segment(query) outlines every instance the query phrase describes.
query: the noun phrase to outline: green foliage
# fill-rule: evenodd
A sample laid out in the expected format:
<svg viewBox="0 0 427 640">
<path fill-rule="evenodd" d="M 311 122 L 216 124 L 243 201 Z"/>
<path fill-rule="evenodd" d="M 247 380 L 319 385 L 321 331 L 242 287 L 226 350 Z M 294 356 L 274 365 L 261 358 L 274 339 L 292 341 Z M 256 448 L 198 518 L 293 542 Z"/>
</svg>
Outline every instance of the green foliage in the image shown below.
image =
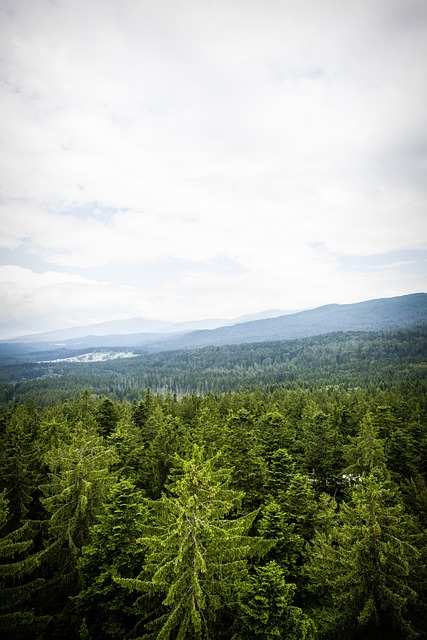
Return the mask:
<svg viewBox="0 0 427 640">
<path fill-rule="evenodd" d="M 147 450 L 146 463 L 146 476 L 145 485 L 150 496 L 157 499 L 161 495 L 170 472 L 174 464 L 175 454 L 184 454 L 188 448 L 188 442 L 186 430 L 180 419 L 169 415 L 165 417 L 159 407 L 150 420 L 158 420 L 155 437 L 151 441 Z"/>
<path fill-rule="evenodd" d="M 386 456 L 383 443 L 378 437 L 378 429 L 369 412 L 360 423 L 358 435 L 350 438 L 349 444 L 344 446 L 344 455 L 347 465 L 343 472 L 352 477 L 356 482 L 358 478 L 369 474 L 374 470 L 384 476 L 388 475 L 386 460 Z"/>
<path fill-rule="evenodd" d="M 176 456 L 175 461 L 179 473 L 169 487 L 169 495 L 163 494 L 159 502 L 153 504 L 153 526 L 148 528 L 147 533 L 140 541 L 147 549 L 146 563 L 140 578 L 136 580 L 122 579 L 120 583 L 132 589 L 144 591 L 153 596 L 161 596 L 164 612 L 145 626 L 159 640 L 210 637 L 216 613 L 233 594 L 237 584 L 244 578 L 247 568 L 247 557 L 265 552 L 270 545 L 247 535 L 257 513 L 252 513 L 240 518 L 230 519 L 229 514 L 237 508 L 243 497 L 241 493 L 229 489 L 230 475 L 226 469 L 216 469 L 216 459 L 205 460 L 203 450 L 195 445 L 190 459 L 186 460 Z"/>
<path fill-rule="evenodd" d="M 230 640 L 234 638 L 313 638 L 313 618 L 321 640 L 404 640 L 425 634 L 427 623 L 427 490 L 427 441 L 426 328 L 409 331 L 375 334 L 342 334 L 281 343 L 234 346 L 151 356 L 95 365 L 52 365 L 52 376 L 6 388 L 7 405 L 0 408 L 0 635 L 11 639 L 88 640 L 154 638 Z M 32 363 L 31 377 L 45 373 L 44 365 Z M 35 401 L 18 402 L 32 393 Z"/>
<path fill-rule="evenodd" d="M 47 363 L 7 364 L 0 367 L 0 380 L 21 382 L 13 391 L 16 402 L 37 395 L 39 401 L 46 405 L 79 397 L 82 390 L 87 389 L 101 397 L 106 396 L 114 400 L 144 400 L 147 387 L 156 393 L 194 394 L 221 393 L 245 389 L 256 390 L 334 388 L 338 386 L 345 388 L 367 387 L 387 389 L 399 383 L 423 384 L 426 378 L 427 326 L 397 331 L 336 333 L 300 339 L 203 348 L 190 351 L 174 351 L 108 362 L 88 363 Z"/>
<path fill-rule="evenodd" d="M 140 430 L 135 424 L 132 418 L 132 412 L 129 405 L 125 404 L 122 408 L 120 417 L 114 431 L 113 431 L 106 441 L 113 448 L 117 455 L 117 461 L 114 468 L 128 478 L 133 480 L 138 486 L 145 485 L 147 481 L 147 471 L 149 463 L 145 451 L 146 446 Z"/>
<path fill-rule="evenodd" d="M 30 636 L 36 639 L 41 639 L 46 626 L 49 622 L 49 616 L 38 616 L 34 611 L 34 599 L 43 583 L 43 579 L 37 579 L 34 574 L 40 563 L 39 557 L 33 550 L 35 530 L 30 523 L 26 523 L 2 536 L 9 516 L 8 503 L 3 491 L 0 496 L 0 633 L 11 640 L 24 640 Z"/>
<path fill-rule="evenodd" d="M 272 561 L 266 565 L 255 569 L 255 574 L 247 578 L 246 582 L 241 585 L 239 593 L 237 612 L 237 619 L 234 626 L 239 630 L 233 635 L 232 640 L 279 640 L 283 638 L 290 640 L 314 640 L 316 636 L 314 623 L 297 607 L 292 605 L 293 596 L 295 591 L 295 585 L 286 582 L 284 571 L 276 562 Z"/>
<path fill-rule="evenodd" d="M 97 406 L 95 415 L 98 432 L 100 435 L 107 436 L 113 432 L 117 424 L 119 416 L 118 411 L 118 407 L 108 398 L 104 398 Z"/>
<path fill-rule="evenodd" d="M 232 477 L 232 485 L 236 490 L 244 492 L 243 508 L 249 511 L 255 508 L 260 504 L 265 489 L 267 471 L 265 461 L 262 455 L 262 447 L 256 436 L 254 425 L 256 417 L 246 409 L 242 408 L 235 412 L 230 412 L 227 418 L 226 431 L 226 440 L 223 448 L 228 464 L 233 468 Z"/>
<path fill-rule="evenodd" d="M 271 500 L 262 508 L 261 517 L 258 523 L 257 528 L 258 533 L 264 538 L 274 541 L 274 546 L 267 555 L 267 559 L 274 559 L 281 566 L 285 576 L 291 575 L 294 576 L 299 572 L 297 566 L 305 543 L 304 539 L 300 534 L 295 532 L 295 522 L 292 522 L 292 515 L 286 512 L 278 502 Z"/>
<path fill-rule="evenodd" d="M 279 449 L 279 448 L 269 455 L 266 483 L 267 489 L 272 496 L 278 496 L 283 494 L 288 489 L 293 476 L 295 473 L 295 464 L 292 457 L 286 449 L 283 448 Z"/>
<path fill-rule="evenodd" d="M 39 479 L 38 466 L 38 453 L 36 443 L 39 418 L 35 409 L 27 404 L 14 407 L 6 420 L 6 425 L 0 441 L 0 490 L 6 490 L 11 512 L 9 518 L 8 526 L 12 528 L 19 527 L 27 516 L 34 497 Z"/>
<path fill-rule="evenodd" d="M 116 577 L 134 578 L 138 575 L 144 562 L 144 547 L 136 542 L 143 532 L 143 527 L 146 523 L 146 510 L 143 496 L 128 479 L 124 478 L 112 486 L 106 498 L 103 511 L 90 530 L 90 543 L 83 548 L 78 564 L 79 573 L 82 585 L 82 589 L 74 601 L 78 610 L 81 631 L 84 627 L 92 640 L 111 638 L 121 639 L 125 637 L 127 629 L 132 628 L 137 622 L 131 607 L 133 599 L 128 590 L 117 581 Z"/>
<path fill-rule="evenodd" d="M 417 597 L 411 578 L 420 556 L 417 549 L 414 524 L 406 514 L 396 492 L 375 474 L 371 473 L 354 489 L 351 502 L 342 504 L 334 523 L 325 530 L 318 532 L 311 546 L 310 561 L 306 568 L 311 590 L 317 591 L 323 606 L 315 608 L 313 615 L 319 627 L 321 638 L 383 638 L 391 639 L 416 638 L 416 633 L 411 624 L 409 612 Z"/>
<path fill-rule="evenodd" d="M 109 473 L 110 466 L 115 460 L 114 452 L 106 447 L 101 437 L 88 431 L 82 424 L 78 423 L 67 440 L 63 441 L 46 453 L 45 460 L 49 470 L 49 482 L 43 487 L 44 495 L 42 502 L 49 516 L 47 546 L 44 556 L 53 557 L 60 573 L 77 577 L 77 561 L 83 547 L 89 541 L 89 530 L 100 510 L 111 481 Z"/>
<path fill-rule="evenodd" d="M 305 408 L 302 415 L 302 438 L 304 454 L 303 461 L 306 471 L 310 473 L 314 482 L 313 486 L 319 492 L 325 492 L 336 493 L 338 486 L 338 476 L 343 464 L 342 455 L 343 444 L 341 435 L 335 425 L 331 423 L 329 416 L 314 403 L 310 403 Z"/>
</svg>

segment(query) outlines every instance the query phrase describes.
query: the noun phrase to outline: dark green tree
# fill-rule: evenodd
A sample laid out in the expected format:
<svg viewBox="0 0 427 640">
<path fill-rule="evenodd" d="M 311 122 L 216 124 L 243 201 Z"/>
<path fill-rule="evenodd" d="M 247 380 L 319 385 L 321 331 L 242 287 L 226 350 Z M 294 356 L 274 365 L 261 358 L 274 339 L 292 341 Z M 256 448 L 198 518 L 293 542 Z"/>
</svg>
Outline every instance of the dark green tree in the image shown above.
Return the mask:
<svg viewBox="0 0 427 640">
<path fill-rule="evenodd" d="M 48 616 L 38 615 L 35 610 L 41 587 L 44 581 L 36 576 L 36 570 L 40 564 L 40 559 L 34 548 L 34 538 L 37 532 L 31 522 L 26 522 L 19 527 L 4 535 L 5 526 L 9 518 L 8 504 L 4 491 L 0 495 L 0 635 L 11 640 L 25 640 L 30 637 L 39 640 L 44 638 L 45 629 L 50 620 Z"/>
<path fill-rule="evenodd" d="M 400 640 L 418 637 L 411 621 L 411 610 L 417 598 L 412 578 L 421 557 L 417 548 L 414 523 L 405 513 L 401 502 L 395 490 L 374 473 L 364 476 L 362 482 L 356 486 L 350 504 L 342 503 L 335 525 L 318 532 L 312 543 L 309 561 L 306 572 L 310 580 L 310 587 L 317 595 L 319 599 L 313 615 L 321 636 L 328 639 L 387 640 Z"/>
<path fill-rule="evenodd" d="M 119 406 L 110 399 L 108 398 L 103 398 L 99 403 L 96 409 L 95 416 L 98 432 L 101 436 L 109 436 L 114 431 L 119 419 Z"/>
<path fill-rule="evenodd" d="M 342 454 L 342 438 L 337 427 L 325 412 L 319 409 L 315 403 L 310 402 L 304 410 L 301 423 L 302 430 L 303 462 L 306 471 L 311 474 L 314 481 L 313 487 L 318 493 L 326 491 L 333 494 L 339 489 L 339 482 L 338 477 L 343 465 Z"/>
<path fill-rule="evenodd" d="M 145 434 L 145 427 L 155 405 L 154 398 L 152 393 L 150 389 L 148 388 L 145 393 L 143 399 L 138 402 L 133 411 L 133 419 L 136 426 Z M 146 438 L 148 441 L 151 439 L 149 433 L 146 433 Z"/>
<path fill-rule="evenodd" d="M 288 449 L 295 445 L 295 429 L 291 424 L 290 420 L 275 408 L 271 411 L 266 411 L 261 414 L 256 422 L 256 430 L 257 436 L 263 446 L 264 456 L 268 459 L 277 449 Z"/>
<path fill-rule="evenodd" d="M 160 497 L 171 470 L 174 465 L 174 457 L 176 453 L 183 455 L 188 450 L 189 446 L 188 434 L 184 426 L 179 418 L 168 415 L 166 417 L 160 412 L 158 417 L 159 421 L 157 432 L 146 451 L 145 460 L 145 486 L 149 496 L 156 499 Z"/>
<path fill-rule="evenodd" d="M 144 561 L 144 547 L 136 542 L 143 532 L 143 525 L 146 525 L 146 505 L 141 492 L 128 479 L 122 479 L 112 486 L 106 499 L 102 513 L 90 530 L 90 542 L 82 548 L 82 553 L 78 562 L 78 567 L 82 588 L 78 596 L 74 599 L 78 612 L 81 628 L 85 627 L 92 640 L 102 640 L 109 638 L 120 640 L 136 625 L 138 621 L 132 608 L 134 598 L 127 588 L 120 585 L 114 578 L 120 577 L 137 578 Z"/>
<path fill-rule="evenodd" d="M 267 470 L 266 463 L 262 455 L 262 446 L 256 437 L 255 428 L 255 416 L 245 408 L 241 408 L 234 412 L 230 412 L 227 418 L 225 434 L 224 454 L 229 465 L 233 467 L 232 486 L 236 490 L 244 492 L 243 509 L 249 511 L 259 507 L 263 500 L 265 493 Z"/>
<path fill-rule="evenodd" d="M 373 419 L 371 413 L 367 413 L 360 423 L 357 435 L 349 438 L 349 443 L 343 446 L 343 450 L 346 466 L 342 473 L 355 483 L 363 476 L 369 474 L 375 470 L 376 474 L 380 474 L 385 477 L 389 477 L 386 461 L 386 457 L 383 440 L 378 437 L 378 428 Z"/>
<path fill-rule="evenodd" d="M 223 449 L 226 441 L 226 431 L 224 425 L 225 421 L 222 417 L 219 410 L 218 403 L 214 401 L 212 396 L 205 400 L 198 413 L 196 421 L 192 431 L 192 437 L 193 441 L 203 447 L 207 456 L 214 456 L 216 452 Z"/>
<path fill-rule="evenodd" d="M 113 480 L 109 468 L 116 460 L 114 452 L 105 445 L 104 439 L 95 432 L 93 428 L 88 432 L 80 422 L 74 429 L 69 441 L 62 442 L 46 454 L 45 460 L 49 470 L 49 482 L 43 487 L 44 495 L 42 502 L 49 517 L 47 525 L 46 547 L 40 556 L 55 577 L 46 584 L 46 601 L 50 602 L 56 615 L 52 633 L 66 637 L 72 632 L 69 597 L 77 593 L 80 587 L 80 582 L 77 564 L 83 548 L 89 541 L 89 532 L 102 508 L 103 501 Z"/>
<path fill-rule="evenodd" d="M 299 534 L 295 532 L 295 522 L 291 522 L 292 518 L 277 501 L 271 500 L 261 508 L 261 516 L 257 524 L 257 531 L 261 537 L 274 541 L 274 546 L 268 553 L 266 557 L 270 560 L 275 560 L 283 570 L 286 577 L 290 575 L 295 576 L 298 571 L 297 567 L 305 544 L 304 538 Z"/>
<path fill-rule="evenodd" d="M 0 490 L 6 490 L 10 513 L 6 527 L 13 529 L 18 528 L 28 516 L 30 507 L 35 497 L 37 486 L 40 481 L 40 464 L 36 438 L 37 430 L 26 405 L 17 405 L 8 417 L 7 424 L 0 443 Z"/>
<path fill-rule="evenodd" d="M 147 476 L 148 462 L 146 452 L 146 443 L 144 442 L 140 428 L 136 426 L 132 417 L 132 408 L 128 403 L 124 403 L 121 408 L 119 420 L 114 430 L 107 440 L 108 445 L 111 445 L 117 454 L 117 461 L 114 469 L 134 482 L 141 488 L 147 484 Z"/>
<path fill-rule="evenodd" d="M 281 495 L 288 490 L 292 479 L 295 473 L 295 464 L 291 456 L 286 449 L 281 448 L 276 450 L 270 454 L 268 464 L 266 478 L 266 486 L 267 490 L 272 496 L 277 497 Z"/>
</svg>

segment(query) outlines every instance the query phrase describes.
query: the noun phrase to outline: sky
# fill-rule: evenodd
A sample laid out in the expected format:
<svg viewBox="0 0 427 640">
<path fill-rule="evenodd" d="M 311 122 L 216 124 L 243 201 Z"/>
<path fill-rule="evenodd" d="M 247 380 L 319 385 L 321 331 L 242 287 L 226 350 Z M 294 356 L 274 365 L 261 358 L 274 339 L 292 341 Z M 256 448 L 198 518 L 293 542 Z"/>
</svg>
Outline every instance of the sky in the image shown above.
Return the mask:
<svg viewBox="0 0 427 640">
<path fill-rule="evenodd" d="M 333 303 L 348 303 L 427 290 L 427 2 L 421 0 L 93 0 L 0 0 L 0 338 L 131 317 L 177 321 L 235 317 L 268 309 L 297 310 Z"/>
</svg>

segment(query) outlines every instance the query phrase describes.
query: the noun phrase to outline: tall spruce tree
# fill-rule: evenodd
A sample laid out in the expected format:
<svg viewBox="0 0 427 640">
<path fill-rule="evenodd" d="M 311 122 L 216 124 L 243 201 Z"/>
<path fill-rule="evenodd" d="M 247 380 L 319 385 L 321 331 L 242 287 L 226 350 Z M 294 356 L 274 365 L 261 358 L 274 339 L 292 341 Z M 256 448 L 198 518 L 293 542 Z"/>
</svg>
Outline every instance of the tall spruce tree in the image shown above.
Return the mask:
<svg viewBox="0 0 427 640">
<path fill-rule="evenodd" d="M 97 428 L 100 435 L 107 436 L 111 434 L 114 430 L 120 417 L 119 412 L 119 406 L 110 399 L 108 398 L 103 398 L 99 403 L 96 409 L 95 416 Z"/>
<path fill-rule="evenodd" d="M 168 486 L 168 492 L 152 505 L 153 525 L 149 527 L 141 542 L 147 549 L 146 563 L 138 579 L 123 579 L 119 582 L 132 590 L 140 591 L 157 600 L 160 607 L 153 619 L 146 624 L 146 637 L 161 640 L 205 640 L 211 637 L 216 615 L 220 609 L 231 602 L 235 595 L 236 587 L 246 577 L 248 557 L 265 553 L 271 545 L 260 538 L 253 538 L 248 535 L 257 511 L 235 519 L 229 517 L 242 501 L 243 493 L 229 489 L 230 470 L 216 468 L 217 458 L 205 459 L 203 449 L 195 445 L 189 461 L 175 455 L 176 472 L 174 481 Z M 146 611 L 145 600 L 137 599 L 136 605 L 143 617 Z"/>
<path fill-rule="evenodd" d="M 416 638 L 417 634 L 411 623 L 411 609 L 417 599 L 413 579 L 420 559 L 413 521 L 404 511 L 400 498 L 388 482 L 373 472 L 364 476 L 359 484 L 354 488 L 351 501 L 342 504 L 334 523 L 323 531 L 319 531 L 313 541 L 306 573 L 310 582 L 310 588 L 318 598 L 313 614 L 320 630 L 320 637 L 329 639 L 398 640 Z"/>
<path fill-rule="evenodd" d="M 356 481 L 364 475 L 368 474 L 375 470 L 376 474 L 380 474 L 385 477 L 389 475 L 386 462 L 386 456 L 384 448 L 384 441 L 378 437 L 378 428 L 369 411 L 360 422 L 357 435 L 349 438 L 349 443 L 344 445 L 343 449 L 346 466 L 343 472 L 352 482 Z"/>
<path fill-rule="evenodd" d="M 144 547 L 136 542 L 143 532 L 143 525 L 146 525 L 146 510 L 145 501 L 141 493 L 132 482 L 123 478 L 112 486 L 105 501 L 103 512 L 90 530 L 90 541 L 83 549 L 78 564 L 79 575 L 81 579 L 82 589 L 74 601 L 78 610 L 80 630 L 86 628 L 92 640 L 104 640 L 108 638 L 122 640 L 138 622 L 132 607 L 134 598 L 129 590 L 119 584 L 114 578 L 121 576 L 133 578 L 138 576 L 144 560 Z"/>
<path fill-rule="evenodd" d="M 267 469 L 266 463 L 262 455 L 262 446 L 257 438 L 255 430 L 255 415 L 243 407 L 234 412 L 230 411 L 227 417 L 226 432 L 226 439 L 223 450 L 226 456 L 229 465 L 233 467 L 232 478 L 232 487 L 238 491 L 244 491 L 243 509 L 249 511 L 259 507 L 262 503 L 265 492 Z"/>
<path fill-rule="evenodd" d="M 35 434 L 36 429 L 26 405 L 17 405 L 8 418 L 6 427 L 0 442 L 0 491 L 4 489 L 7 491 L 7 498 L 9 502 L 9 516 L 6 528 L 14 529 L 20 526 L 28 515 L 31 504 L 35 495 L 39 479 L 38 456 Z"/>
<path fill-rule="evenodd" d="M 271 561 L 267 565 L 256 568 L 254 574 L 249 577 L 240 589 L 235 621 L 233 626 L 236 630 L 231 640 L 279 640 L 283 638 L 287 640 L 314 640 L 316 636 L 314 623 L 301 609 L 292 604 L 295 588 L 294 584 L 286 582 L 284 570 L 275 562 Z"/>
<path fill-rule="evenodd" d="M 30 637 L 36 640 L 44 637 L 45 629 L 50 620 L 49 616 L 36 615 L 35 607 L 37 598 L 44 581 L 36 576 L 35 571 L 39 566 L 40 562 L 39 555 L 33 551 L 33 541 L 36 533 L 32 523 L 26 522 L 18 528 L 3 535 L 4 530 L 9 518 L 8 502 L 3 491 L 0 495 L 0 635 L 11 640 L 25 640 Z"/>
<path fill-rule="evenodd" d="M 113 479 L 110 473 L 110 466 L 115 460 L 114 452 L 105 446 L 104 439 L 96 433 L 92 426 L 89 431 L 79 422 L 75 427 L 69 440 L 60 443 L 46 454 L 46 463 L 49 468 L 49 481 L 43 488 L 45 496 L 42 501 L 49 517 L 47 530 L 46 547 L 40 556 L 54 574 L 54 579 L 48 582 L 46 590 L 46 600 L 51 602 L 52 609 L 57 614 L 53 628 L 53 637 L 72 637 L 72 630 L 69 614 L 69 597 L 75 595 L 80 587 L 80 583 L 77 565 L 83 547 L 89 540 L 89 530 L 101 510 L 104 498 Z"/>
<path fill-rule="evenodd" d="M 314 482 L 313 487 L 318 493 L 325 492 L 333 494 L 339 489 L 338 474 L 343 465 L 342 456 L 342 438 L 337 426 L 330 419 L 328 414 L 318 408 L 315 403 L 309 403 L 304 410 L 301 422 L 302 434 L 302 442 L 304 450 L 303 461 L 306 471 L 312 475 Z"/>
</svg>

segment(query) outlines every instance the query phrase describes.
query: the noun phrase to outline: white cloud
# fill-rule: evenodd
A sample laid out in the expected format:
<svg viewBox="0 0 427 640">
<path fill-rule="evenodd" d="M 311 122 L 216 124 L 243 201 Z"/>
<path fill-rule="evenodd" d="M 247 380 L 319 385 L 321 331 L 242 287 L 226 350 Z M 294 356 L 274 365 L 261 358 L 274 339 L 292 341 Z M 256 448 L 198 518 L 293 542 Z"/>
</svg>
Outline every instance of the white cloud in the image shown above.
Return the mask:
<svg viewBox="0 0 427 640">
<path fill-rule="evenodd" d="M 11 265 L 0 267 L 0 330 L 7 336 L 21 335 L 33 331 L 47 331 L 54 328 L 75 326 L 129 316 L 150 316 L 156 296 L 143 290 L 129 287 L 113 286 L 77 275 L 64 272 L 47 271 L 42 273 L 35 273 L 28 269 Z"/>
<path fill-rule="evenodd" d="M 343 4 L 330 0 L 292 2 L 275 0 L 236 0 L 201 3 L 194 0 L 137 2 L 108 0 L 90 2 L 3 0 L 0 87 L 4 116 L 0 123 L 1 223 L 0 246 L 11 251 L 20 247 L 44 261 L 48 269 L 69 272 L 110 265 L 157 264 L 170 259 L 206 263 L 221 256 L 239 264 L 247 273 L 242 276 L 205 275 L 202 280 L 217 308 L 250 312 L 250 290 L 258 306 L 282 306 L 280 282 L 299 282 L 284 293 L 299 306 L 309 306 L 303 300 L 332 301 L 332 296 L 363 298 L 363 286 L 340 271 L 339 256 L 361 256 L 427 248 L 425 159 L 427 155 L 427 15 L 422 0 L 352 0 Z M 209 305 L 208 295 L 196 294 L 200 268 L 178 290 L 166 289 L 155 300 L 153 311 L 181 314 L 181 305 L 195 314 Z M 89 284 L 73 282 L 72 304 L 97 316 L 107 312 L 101 295 L 109 286 L 93 285 L 100 294 L 90 302 L 84 293 Z M 136 308 L 121 289 L 113 294 L 131 309 Z M 390 291 L 388 283 L 380 279 L 372 289 Z M 23 297 L 16 306 L 25 309 Z"/>
</svg>

